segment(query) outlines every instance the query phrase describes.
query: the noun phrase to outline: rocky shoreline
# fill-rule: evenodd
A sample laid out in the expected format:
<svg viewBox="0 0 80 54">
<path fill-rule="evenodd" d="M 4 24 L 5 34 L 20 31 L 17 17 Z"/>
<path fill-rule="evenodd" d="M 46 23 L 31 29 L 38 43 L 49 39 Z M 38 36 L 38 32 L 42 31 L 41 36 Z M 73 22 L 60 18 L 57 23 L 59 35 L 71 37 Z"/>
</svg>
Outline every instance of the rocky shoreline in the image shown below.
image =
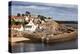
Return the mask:
<svg viewBox="0 0 80 54">
<path fill-rule="evenodd" d="M 43 25 L 43 26 L 47 28 L 45 29 L 41 29 L 43 30 L 39 29 L 32 33 L 28 32 L 30 33 L 26 32 L 21 32 L 13 30 L 11 30 L 11 41 L 9 41 L 13 44 L 12 45 L 14 45 L 14 43 L 21 41 L 25 41 L 24 40 L 27 42 L 29 40 L 33 41 L 37 41 L 40 42 L 38 41 L 42 42 L 40 41 L 49 42 L 59 42 L 66 41 L 74 39 L 78 38 L 77 37 L 77 32 L 78 34 L 77 29 L 73 28 L 74 27 L 65 26 L 65 24 L 60 24 L 62 25 L 58 24 L 63 27 L 57 27 L 57 30 L 59 28 L 63 30 L 59 30 L 55 32 L 57 33 L 53 32 L 53 26 L 54 28 L 53 23 L 48 23 L 48 27 L 47 24 Z M 14 35 L 15 34 L 17 35 Z M 47 41 L 47 40 L 48 40 L 49 41 Z"/>
<path fill-rule="evenodd" d="M 13 43 L 14 43 L 25 40 L 27 41 L 28 39 L 32 41 L 36 41 L 49 42 L 49 43 L 52 42 L 58 42 L 71 40 L 77 38 L 77 33 L 78 33 L 76 29 L 71 26 L 66 25 L 68 26 L 66 26 L 64 23 L 60 23 L 56 21 L 51 18 L 50 17 L 46 18 L 43 16 L 38 15 L 37 17 L 32 16 L 29 14 L 28 22 L 27 20 L 26 22 L 24 18 L 24 23 L 23 21 L 21 25 L 23 26 L 21 27 L 18 25 L 20 22 L 16 24 L 17 23 L 13 23 L 13 26 L 11 28 L 11 35 L 10 40 L 11 38 L 10 42 Z M 14 22 L 14 21 L 15 20 L 11 21 Z M 20 17 L 19 15 L 18 17 Z M 27 15 L 26 17 L 28 17 Z M 15 24 L 17 25 L 14 25 Z"/>
</svg>

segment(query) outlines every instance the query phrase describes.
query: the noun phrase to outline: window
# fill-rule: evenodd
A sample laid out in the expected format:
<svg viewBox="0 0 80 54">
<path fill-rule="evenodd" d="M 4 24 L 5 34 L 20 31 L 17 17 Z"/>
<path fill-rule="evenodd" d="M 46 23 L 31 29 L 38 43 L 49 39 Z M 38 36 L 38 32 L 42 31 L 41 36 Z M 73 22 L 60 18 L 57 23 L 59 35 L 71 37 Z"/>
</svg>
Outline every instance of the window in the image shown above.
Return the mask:
<svg viewBox="0 0 80 54">
<path fill-rule="evenodd" d="M 33 26 L 26 26 L 26 28 L 31 28 Z"/>
</svg>

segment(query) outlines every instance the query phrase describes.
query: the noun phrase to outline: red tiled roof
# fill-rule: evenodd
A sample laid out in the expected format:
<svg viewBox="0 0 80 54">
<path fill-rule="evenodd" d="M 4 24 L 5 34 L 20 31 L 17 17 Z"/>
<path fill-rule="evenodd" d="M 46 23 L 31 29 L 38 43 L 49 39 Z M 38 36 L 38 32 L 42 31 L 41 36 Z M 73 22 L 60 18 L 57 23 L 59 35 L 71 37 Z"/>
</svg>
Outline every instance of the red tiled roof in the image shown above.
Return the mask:
<svg viewBox="0 0 80 54">
<path fill-rule="evenodd" d="M 9 18 L 14 19 L 24 19 L 26 17 L 20 16 L 9 16 Z"/>
<path fill-rule="evenodd" d="M 11 28 L 21 28 L 21 25 L 12 25 Z"/>
</svg>

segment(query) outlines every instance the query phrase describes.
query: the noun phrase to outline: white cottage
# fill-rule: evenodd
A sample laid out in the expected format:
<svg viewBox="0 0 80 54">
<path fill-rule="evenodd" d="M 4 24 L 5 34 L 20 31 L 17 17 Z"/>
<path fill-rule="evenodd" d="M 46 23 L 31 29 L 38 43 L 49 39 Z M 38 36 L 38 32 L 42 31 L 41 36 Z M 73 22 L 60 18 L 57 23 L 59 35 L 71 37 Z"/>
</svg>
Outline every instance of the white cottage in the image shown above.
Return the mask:
<svg viewBox="0 0 80 54">
<path fill-rule="evenodd" d="M 24 29 L 22 25 L 12 25 L 11 28 L 13 30 L 19 31 L 23 31 Z"/>
<path fill-rule="evenodd" d="M 27 16 L 25 16 L 25 20 L 28 21 L 29 19 L 29 17 Z"/>
<path fill-rule="evenodd" d="M 33 19 L 31 19 L 29 23 L 25 25 L 25 29 L 24 30 L 26 31 L 33 32 L 37 29 L 38 25 L 39 24 L 35 25 L 33 22 Z"/>
<path fill-rule="evenodd" d="M 23 22 L 24 21 L 24 17 L 22 16 L 12 16 L 11 18 L 15 20 L 17 22 Z"/>
</svg>

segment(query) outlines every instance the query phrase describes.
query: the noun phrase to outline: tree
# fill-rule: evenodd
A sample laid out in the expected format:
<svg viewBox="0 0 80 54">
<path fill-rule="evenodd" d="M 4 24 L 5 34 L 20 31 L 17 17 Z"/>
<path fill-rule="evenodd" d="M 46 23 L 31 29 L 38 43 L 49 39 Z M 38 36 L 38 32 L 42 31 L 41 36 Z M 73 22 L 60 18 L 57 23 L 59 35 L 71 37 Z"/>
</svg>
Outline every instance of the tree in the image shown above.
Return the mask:
<svg viewBox="0 0 80 54">
<path fill-rule="evenodd" d="M 13 18 L 11 21 L 11 25 L 15 24 L 15 22 Z"/>
<path fill-rule="evenodd" d="M 50 17 L 48 17 L 48 19 L 53 19 Z"/>
<path fill-rule="evenodd" d="M 39 18 L 41 15 L 38 15 Z"/>
<path fill-rule="evenodd" d="M 22 16 L 25 16 L 25 14 L 22 14 Z"/>
<path fill-rule="evenodd" d="M 44 19 L 47 19 L 45 16 Z"/>
<path fill-rule="evenodd" d="M 18 13 L 17 12 L 17 16 L 20 16 L 22 14 Z"/>
<path fill-rule="evenodd" d="M 45 18 L 47 17 L 40 15 L 38 15 L 38 18 L 41 18 L 39 19 L 45 21 Z"/>
</svg>

